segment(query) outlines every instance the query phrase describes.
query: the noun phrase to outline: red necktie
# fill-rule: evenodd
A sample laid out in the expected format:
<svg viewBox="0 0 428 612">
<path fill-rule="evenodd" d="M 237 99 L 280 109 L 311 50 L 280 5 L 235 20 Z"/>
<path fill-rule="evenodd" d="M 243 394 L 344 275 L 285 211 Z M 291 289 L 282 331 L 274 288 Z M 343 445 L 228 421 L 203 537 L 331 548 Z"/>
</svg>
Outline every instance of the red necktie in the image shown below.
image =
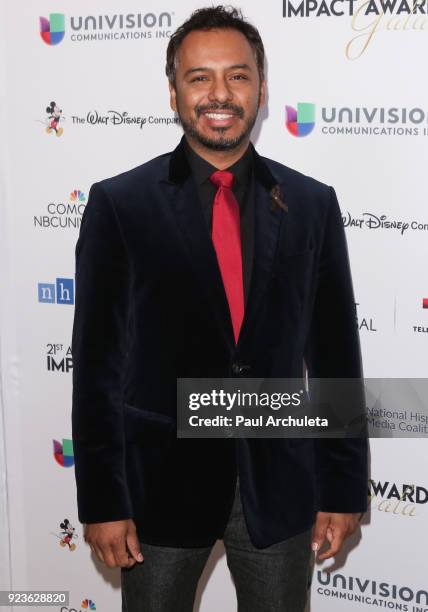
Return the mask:
<svg viewBox="0 0 428 612">
<path fill-rule="evenodd" d="M 240 226 L 240 216 L 239 205 L 232 191 L 233 175 L 230 171 L 215 171 L 209 179 L 218 187 L 213 204 L 212 229 L 212 238 L 229 306 L 235 339 L 237 343 L 244 314 L 244 299 Z"/>
</svg>

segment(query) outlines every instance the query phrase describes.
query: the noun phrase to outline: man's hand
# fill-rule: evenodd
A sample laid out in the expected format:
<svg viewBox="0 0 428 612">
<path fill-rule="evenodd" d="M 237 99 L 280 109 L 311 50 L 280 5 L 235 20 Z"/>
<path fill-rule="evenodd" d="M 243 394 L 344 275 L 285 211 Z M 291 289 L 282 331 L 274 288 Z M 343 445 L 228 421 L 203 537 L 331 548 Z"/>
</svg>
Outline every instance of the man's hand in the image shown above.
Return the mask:
<svg viewBox="0 0 428 612">
<path fill-rule="evenodd" d="M 143 562 L 143 557 L 141 552 L 134 521 L 131 519 L 108 522 L 86 524 L 84 534 L 84 538 L 98 558 L 109 567 L 119 567 L 128 568 L 134 566 L 136 562 Z"/>
<path fill-rule="evenodd" d="M 359 520 L 359 514 L 347 513 L 336 513 L 318 512 L 313 532 L 312 543 L 312 550 L 315 552 L 319 551 L 326 539 L 330 543 L 330 547 L 323 553 L 318 555 L 317 560 L 320 561 L 334 557 L 341 549 L 344 539 L 356 531 Z"/>
</svg>

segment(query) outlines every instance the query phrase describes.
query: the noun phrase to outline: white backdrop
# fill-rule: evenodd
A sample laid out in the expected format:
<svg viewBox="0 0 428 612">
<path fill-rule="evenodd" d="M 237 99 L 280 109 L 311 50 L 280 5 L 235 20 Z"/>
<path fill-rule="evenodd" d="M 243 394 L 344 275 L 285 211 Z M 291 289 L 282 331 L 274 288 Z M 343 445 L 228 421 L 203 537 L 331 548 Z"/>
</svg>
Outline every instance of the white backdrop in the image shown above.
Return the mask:
<svg viewBox="0 0 428 612">
<path fill-rule="evenodd" d="M 69 589 L 71 609 L 119 610 L 120 603 L 119 574 L 96 563 L 84 542 L 77 515 L 72 457 L 67 455 L 71 430 L 71 357 L 69 352 L 73 312 L 74 245 L 90 184 L 133 167 L 176 146 L 181 133 L 170 112 L 164 66 L 168 35 L 200 4 L 189 0 L 103 2 L 27 0 L 17 4 L 10 1 L 1 4 L 1 187 L 1 374 L 8 485 L 1 477 L 1 562 L 14 589 Z M 268 106 L 253 136 L 259 152 L 335 186 L 345 221 L 353 272 L 366 377 L 425 377 L 428 335 L 427 280 L 428 233 L 427 184 L 428 89 L 425 74 L 427 3 L 408 15 L 405 2 L 391 1 L 382 14 L 381 0 L 326 0 L 308 15 L 299 13 L 299 2 L 287 1 L 284 18 L 282 0 L 262 3 L 244 0 L 239 4 L 248 18 L 259 28 L 265 44 L 268 63 Z M 355 537 L 329 575 L 315 567 L 310 608 L 321 612 L 383 608 L 413 612 L 428 612 L 428 586 L 426 566 L 428 495 L 426 439 L 416 440 L 376 440 L 372 441 L 371 510 L 363 520 L 362 538 Z M 219 543 L 197 596 L 200 611 L 236 610 L 234 591 Z M 302 102 L 314 105 L 315 126 L 307 137 L 295 137 L 286 127 L 286 106 L 296 108 Z M 63 15 L 64 33 L 57 44 L 47 44 L 40 35 L 39 17 L 48 18 L 53 11 Z M 62 524 L 66 518 L 75 529 L 70 545 L 61 546 Z M 48 131 L 51 101 L 60 117 L 55 129 Z M 404 484 L 415 486 L 413 500 L 399 500 Z"/>
</svg>

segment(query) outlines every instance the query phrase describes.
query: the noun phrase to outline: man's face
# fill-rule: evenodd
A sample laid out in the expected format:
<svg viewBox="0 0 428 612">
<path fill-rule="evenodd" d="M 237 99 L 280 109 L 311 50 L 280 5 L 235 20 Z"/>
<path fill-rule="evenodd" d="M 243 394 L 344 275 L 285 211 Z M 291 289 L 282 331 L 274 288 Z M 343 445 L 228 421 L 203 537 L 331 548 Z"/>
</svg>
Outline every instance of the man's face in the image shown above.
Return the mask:
<svg viewBox="0 0 428 612">
<path fill-rule="evenodd" d="M 171 108 L 178 113 L 184 130 L 188 138 L 211 150 L 231 150 L 238 147 L 249 136 L 256 119 L 259 107 L 265 103 L 265 82 L 260 80 L 254 51 L 243 34 L 233 29 L 222 29 L 206 31 L 195 31 L 188 34 L 177 51 L 175 84 L 170 84 Z"/>
</svg>

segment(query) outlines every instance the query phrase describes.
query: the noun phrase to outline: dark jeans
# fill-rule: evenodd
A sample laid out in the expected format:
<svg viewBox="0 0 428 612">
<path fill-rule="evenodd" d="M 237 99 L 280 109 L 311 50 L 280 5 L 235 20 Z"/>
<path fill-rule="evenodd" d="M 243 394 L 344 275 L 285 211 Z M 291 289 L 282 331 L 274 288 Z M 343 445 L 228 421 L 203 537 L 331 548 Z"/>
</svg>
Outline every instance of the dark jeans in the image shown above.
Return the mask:
<svg viewBox="0 0 428 612">
<path fill-rule="evenodd" d="M 263 549 L 256 549 L 250 541 L 243 514 L 238 485 L 233 506 L 223 538 L 228 566 L 236 587 L 239 612 L 304 612 L 308 585 L 311 542 L 311 530 Z M 141 544 L 141 550 L 145 561 L 129 569 L 121 569 L 122 591 L 122 612 L 192 612 L 198 582 L 212 548 L 176 548 Z"/>
</svg>

